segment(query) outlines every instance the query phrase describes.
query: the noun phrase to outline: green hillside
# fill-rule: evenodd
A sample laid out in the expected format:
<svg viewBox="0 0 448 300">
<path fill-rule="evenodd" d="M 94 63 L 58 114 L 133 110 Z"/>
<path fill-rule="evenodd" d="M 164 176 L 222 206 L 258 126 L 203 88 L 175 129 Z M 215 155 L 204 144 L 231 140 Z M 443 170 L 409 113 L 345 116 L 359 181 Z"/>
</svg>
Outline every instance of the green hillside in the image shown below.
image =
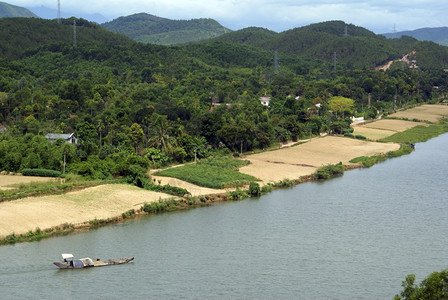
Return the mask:
<svg viewBox="0 0 448 300">
<path fill-rule="evenodd" d="M 9 17 L 29 17 L 37 18 L 39 17 L 27 9 L 25 8 L 9 4 L 4 2 L 0 2 L 0 18 Z"/>
<path fill-rule="evenodd" d="M 24 19 L 20 18 L 2 18 L 0 21 L 0 28 L 3 28 L 0 32 L 0 57 L 17 58 L 27 50 L 53 43 L 58 43 L 62 42 L 68 44 L 73 44 L 73 24 L 75 19 L 63 19 L 62 24 L 58 24 L 56 20 L 50 20 L 31 18 Z M 78 43 L 92 41 L 115 42 L 121 44 L 130 42 L 131 40 L 122 35 L 110 32 L 95 24 L 82 19 L 76 19 L 76 39 Z"/>
<path fill-rule="evenodd" d="M 435 103 L 448 98 L 448 73 L 442 69 L 446 67 L 447 48 L 430 42 L 419 42 L 409 37 L 390 41 L 359 28 L 348 26 L 348 36 L 344 36 L 345 24 L 334 29 L 331 23 L 278 33 L 258 28 L 250 28 L 225 35 L 220 39 L 173 46 L 143 44 L 84 20 L 77 19 L 78 44 L 73 44 L 73 19 L 63 20 L 62 24 L 52 21 L 29 18 L 0 18 L 0 128 L 0 169 L 17 172 L 29 167 L 62 171 L 65 156 L 67 172 L 99 179 L 120 178 L 141 187 L 150 188 L 152 183 L 147 178 L 147 169 L 219 155 L 266 149 L 287 141 L 310 138 L 324 132 L 341 134 L 348 130 L 351 116 L 375 118 L 379 112 L 384 115 L 402 107 L 427 102 Z M 369 67 L 378 56 L 392 57 L 405 49 L 414 49 L 419 69 L 396 67 L 386 71 L 376 71 Z M 68 133 L 75 132 L 79 138 L 77 146 L 58 142 L 51 144 L 45 137 L 45 133 Z M 333 61 L 320 53 L 332 54 L 334 48 L 347 52 L 353 64 L 339 62 L 337 69 L 333 69 Z M 334 100 L 348 98 L 348 106 L 334 113 Z M 262 105 L 259 98 L 266 94 L 271 98 L 269 106 Z"/>
<path fill-rule="evenodd" d="M 119 32 L 139 42 L 166 45 L 179 44 L 212 38 L 223 34 L 230 31 L 212 19 L 173 20 L 150 15 L 150 14 L 141 13 L 125 17 L 121 17 L 109 22 L 102 24 L 103 27 L 114 32 Z"/>
<path fill-rule="evenodd" d="M 339 21 L 329 21 L 284 31 L 278 34 L 267 30 L 249 28 L 229 33 L 213 39 L 221 42 L 244 44 L 285 54 L 317 59 L 333 63 L 336 59 L 337 64 L 350 68 L 373 68 L 391 60 L 401 58 L 404 54 L 412 52 L 419 44 L 416 39 L 405 37 L 395 40 L 388 40 L 384 36 L 375 34 L 361 27 Z M 431 68 L 442 65 L 448 65 L 446 58 L 442 55 L 447 49 L 442 48 L 433 54 L 425 52 L 432 57 L 421 61 L 421 67 Z M 430 61 L 437 62 L 435 65 L 426 63 Z"/>
</svg>

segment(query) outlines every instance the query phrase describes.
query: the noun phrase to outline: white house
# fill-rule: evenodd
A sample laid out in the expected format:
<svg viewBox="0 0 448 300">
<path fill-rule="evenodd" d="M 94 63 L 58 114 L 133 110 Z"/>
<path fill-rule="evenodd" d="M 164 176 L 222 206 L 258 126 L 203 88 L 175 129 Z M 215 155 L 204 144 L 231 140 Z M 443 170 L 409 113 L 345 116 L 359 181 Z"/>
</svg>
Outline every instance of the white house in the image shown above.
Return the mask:
<svg viewBox="0 0 448 300">
<path fill-rule="evenodd" d="M 66 141 L 66 143 L 71 143 L 76 145 L 77 143 L 77 137 L 75 133 L 67 134 L 61 134 L 49 133 L 44 136 L 52 143 L 59 139 L 62 139 Z"/>
<path fill-rule="evenodd" d="M 269 107 L 270 102 L 271 98 L 265 94 L 264 96 L 260 97 L 260 101 L 263 106 Z"/>
</svg>

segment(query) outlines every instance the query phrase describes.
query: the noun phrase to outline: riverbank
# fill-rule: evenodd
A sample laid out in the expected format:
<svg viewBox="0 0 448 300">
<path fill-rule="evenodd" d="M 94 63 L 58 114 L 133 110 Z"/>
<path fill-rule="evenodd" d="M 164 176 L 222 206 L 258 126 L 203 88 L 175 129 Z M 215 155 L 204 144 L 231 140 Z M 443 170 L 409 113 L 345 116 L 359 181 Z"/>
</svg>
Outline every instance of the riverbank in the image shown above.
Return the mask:
<svg viewBox="0 0 448 300">
<path fill-rule="evenodd" d="M 0 203 L 0 239 L 12 234 L 25 234 L 38 228 L 42 230 L 65 224 L 69 224 L 74 227 L 83 225 L 93 220 L 114 218 L 132 209 L 139 210 L 143 204 L 174 198 L 170 195 L 143 190 L 129 185 L 112 184 L 93 187 L 61 195 L 34 197 L 30 197 L 12 201 Z M 306 143 L 251 155 L 244 157 L 252 163 L 239 171 L 262 179 L 262 185 L 281 181 L 285 179 L 296 180 L 309 176 L 322 166 L 341 162 L 352 168 L 357 164 L 351 164 L 350 160 L 358 157 L 379 155 L 398 150 L 399 144 L 352 139 L 344 137 L 328 136 L 311 140 Z M 448 106 L 440 105 L 424 105 L 392 115 L 397 120 L 382 120 L 356 126 L 355 131 L 368 128 L 370 132 L 379 131 L 382 137 L 389 136 L 415 126 L 421 125 L 426 126 L 425 121 L 437 121 L 448 115 Z M 228 191 L 200 187 L 177 179 L 165 177 L 156 177 L 163 184 L 168 184 L 187 189 L 194 197 L 205 197 L 210 194 L 222 194 Z M 0 176 L 0 187 L 4 186 L 1 181 L 6 176 Z"/>
</svg>

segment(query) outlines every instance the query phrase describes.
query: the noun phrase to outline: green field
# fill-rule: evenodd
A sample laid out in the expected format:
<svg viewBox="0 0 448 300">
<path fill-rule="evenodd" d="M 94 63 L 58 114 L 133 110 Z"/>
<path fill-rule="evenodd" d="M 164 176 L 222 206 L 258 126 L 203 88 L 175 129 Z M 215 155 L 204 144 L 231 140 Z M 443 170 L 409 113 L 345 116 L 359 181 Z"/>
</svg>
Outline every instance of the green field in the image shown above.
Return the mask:
<svg viewBox="0 0 448 300">
<path fill-rule="evenodd" d="M 172 177 L 192 183 L 200 186 L 212 188 L 222 188 L 246 185 L 254 181 L 260 180 L 250 175 L 243 174 L 238 171 L 239 168 L 249 163 L 248 161 L 244 161 L 227 157 L 222 158 L 208 159 L 195 164 L 186 165 L 181 167 L 167 169 L 154 173 L 154 175 Z"/>
<path fill-rule="evenodd" d="M 445 122 L 439 122 L 441 123 L 429 125 L 428 127 L 424 126 L 417 126 L 409 129 L 405 131 L 394 134 L 388 137 L 384 138 L 379 141 L 384 142 L 407 143 L 414 144 L 420 142 L 424 142 L 441 134 L 448 132 L 448 124 Z"/>
</svg>

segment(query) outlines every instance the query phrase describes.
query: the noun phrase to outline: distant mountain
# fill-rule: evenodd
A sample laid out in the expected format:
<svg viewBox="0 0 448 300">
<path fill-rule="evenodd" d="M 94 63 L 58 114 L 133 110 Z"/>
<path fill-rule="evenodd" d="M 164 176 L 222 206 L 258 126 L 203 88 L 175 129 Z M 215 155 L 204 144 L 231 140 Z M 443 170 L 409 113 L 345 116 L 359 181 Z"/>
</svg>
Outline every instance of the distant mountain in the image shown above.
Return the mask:
<svg viewBox="0 0 448 300">
<path fill-rule="evenodd" d="M 39 17 L 27 9 L 22 7 L 11 5 L 7 3 L 3 2 L 0 2 L 0 17 L 32 17 L 37 18 Z"/>
<path fill-rule="evenodd" d="M 103 27 L 111 31 L 121 33 L 139 42 L 166 45 L 179 44 L 207 39 L 219 36 L 231 31 L 221 25 L 216 21 L 212 19 L 173 20 L 167 19 L 144 13 L 140 13 L 129 16 L 121 17 L 109 22 L 102 24 Z"/>
<path fill-rule="evenodd" d="M 61 13 L 61 18 L 69 18 L 73 16 L 80 18 L 86 19 L 86 20 L 100 24 L 108 21 L 108 19 L 102 15 L 98 13 L 92 14 L 83 14 L 67 12 L 62 10 Z M 56 19 L 58 14 L 57 9 L 54 9 L 43 6 L 39 6 L 41 7 L 28 7 L 28 9 L 40 17 L 46 19 Z"/>
<path fill-rule="evenodd" d="M 423 28 L 411 31 L 404 31 L 393 33 L 388 33 L 382 34 L 388 38 L 399 38 L 404 35 L 406 36 L 410 36 L 418 40 L 423 41 L 431 41 L 437 43 L 441 45 L 448 46 L 448 27 L 439 27 L 435 28 Z"/>
</svg>

